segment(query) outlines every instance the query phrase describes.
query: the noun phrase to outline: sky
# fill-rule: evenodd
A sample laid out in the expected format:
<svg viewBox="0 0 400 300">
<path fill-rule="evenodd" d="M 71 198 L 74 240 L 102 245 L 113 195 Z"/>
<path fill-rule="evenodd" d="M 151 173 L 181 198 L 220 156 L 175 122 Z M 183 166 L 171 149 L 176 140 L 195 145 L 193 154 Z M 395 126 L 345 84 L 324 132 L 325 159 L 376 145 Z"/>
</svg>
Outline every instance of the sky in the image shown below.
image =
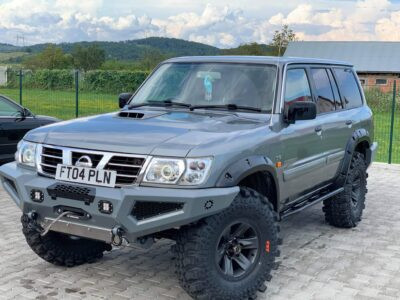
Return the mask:
<svg viewBox="0 0 400 300">
<path fill-rule="evenodd" d="M 155 36 L 179 38 L 208 44 L 222 48 L 227 48 L 250 42 L 267 43 L 271 41 L 274 31 L 287 24 L 293 29 L 300 40 L 371 40 L 400 41 L 400 0 L 281 0 L 221 0 L 217 1 L 189 0 L 145 0 L 139 1 L 123 0 L 0 0 L 0 43 L 6 43 L 22 45 L 22 38 L 16 38 L 23 36 L 25 45 L 48 42 L 52 43 L 101 40 L 106 41 L 120 41 Z"/>
</svg>

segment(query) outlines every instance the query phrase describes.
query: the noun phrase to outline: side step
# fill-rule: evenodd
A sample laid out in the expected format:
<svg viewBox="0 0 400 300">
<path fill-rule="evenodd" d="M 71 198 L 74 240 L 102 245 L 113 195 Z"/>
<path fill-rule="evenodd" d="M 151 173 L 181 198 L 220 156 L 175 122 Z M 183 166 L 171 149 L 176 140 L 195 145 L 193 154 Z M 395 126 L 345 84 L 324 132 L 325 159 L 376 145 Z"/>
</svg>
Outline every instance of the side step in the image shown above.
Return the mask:
<svg viewBox="0 0 400 300">
<path fill-rule="evenodd" d="M 303 210 L 307 208 L 323 201 L 330 198 L 331 197 L 344 191 L 344 187 L 342 187 L 338 189 L 325 194 L 320 197 L 316 198 L 315 197 L 311 197 L 301 202 L 295 204 L 280 213 L 280 218 L 281 220 L 293 214 Z"/>
</svg>

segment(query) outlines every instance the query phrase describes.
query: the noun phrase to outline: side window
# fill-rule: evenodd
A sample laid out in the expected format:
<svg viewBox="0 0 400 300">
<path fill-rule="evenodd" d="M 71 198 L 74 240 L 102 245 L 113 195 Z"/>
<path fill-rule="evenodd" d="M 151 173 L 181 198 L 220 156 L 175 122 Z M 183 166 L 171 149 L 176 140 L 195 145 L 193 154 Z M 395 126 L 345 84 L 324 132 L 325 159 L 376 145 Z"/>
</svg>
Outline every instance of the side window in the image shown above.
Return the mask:
<svg viewBox="0 0 400 300">
<path fill-rule="evenodd" d="M 0 97 L 0 117 L 5 117 L 18 116 L 20 113 L 20 108 L 16 105 L 13 104 L 4 98 L 2 97 Z"/>
<path fill-rule="evenodd" d="M 303 101 L 311 101 L 311 92 L 309 82 L 306 73 L 305 69 L 289 69 L 286 76 L 285 93 L 285 105 L 288 105 L 294 102 Z"/>
<path fill-rule="evenodd" d="M 343 107 L 339 92 L 336 81 L 333 76 L 331 69 L 327 70 L 333 92 L 334 93 L 335 103 L 336 110 L 340 110 L 344 108 Z"/>
<path fill-rule="evenodd" d="M 316 89 L 317 97 L 317 113 L 323 113 L 333 111 L 335 110 L 335 101 L 333 92 L 330 81 L 328 75 L 327 70 L 324 68 L 315 69 L 313 68 L 311 72 L 314 82 Z"/>
<path fill-rule="evenodd" d="M 354 74 L 351 69 L 335 68 L 334 70 L 337 77 L 339 87 L 347 109 L 359 107 L 362 105 L 362 99 L 360 91 L 356 80 Z"/>
</svg>

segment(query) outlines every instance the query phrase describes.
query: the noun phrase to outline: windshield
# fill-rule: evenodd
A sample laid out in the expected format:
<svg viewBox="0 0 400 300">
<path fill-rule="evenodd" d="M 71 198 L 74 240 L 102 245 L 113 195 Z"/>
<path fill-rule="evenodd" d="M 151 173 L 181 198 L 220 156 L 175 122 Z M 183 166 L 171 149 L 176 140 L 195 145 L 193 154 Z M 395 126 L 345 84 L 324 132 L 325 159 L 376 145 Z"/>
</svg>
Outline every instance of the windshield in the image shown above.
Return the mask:
<svg viewBox="0 0 400 300">
<path fill-rule="evenodd" d="M 141 88 L 132 99 L 130 105 L 139 105 L 148 102 L 150 103 L 168 101 L 183 103 L 193 106 L 234 105 L 239 106 L 256 108 L 266 112 L 272 112 L 273 100 L 275 95 L 276 77 L 276 67 L 272 65 L 227 63 L 167 63 L 160 66 Z"/>
</svg>

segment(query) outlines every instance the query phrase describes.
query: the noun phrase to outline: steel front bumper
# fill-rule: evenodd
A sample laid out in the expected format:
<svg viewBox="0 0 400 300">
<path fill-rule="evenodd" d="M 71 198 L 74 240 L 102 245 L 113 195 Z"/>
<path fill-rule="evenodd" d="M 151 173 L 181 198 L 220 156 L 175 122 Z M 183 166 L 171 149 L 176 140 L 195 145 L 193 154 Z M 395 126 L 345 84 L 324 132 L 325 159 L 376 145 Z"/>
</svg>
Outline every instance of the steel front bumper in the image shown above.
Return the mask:
<svg viewBox="0 0 400 300">
<path fill-rule="evenodd" d="M 47 189 L 56 183 L 71 186 L 70 183 L 57 181 L 51 178 L 38 176 L 36 171 L 20 167 L 15 162 L 0 166 L 0 179 L 4 188 L 19 207 L 25 213 L 36 212 L 39 223 L 44 226 L 53 221 L 59 216 L 59 208 L 71 207 L 87 214 L 88 218 L 76 219 L 64 217 L 54 223 L 50 230 L 68 233 L 74 235 L 111 242 L 111 230 L 117 226 L 122 228 L 126 239 L 132 242 L 137 238 L 153 233 L 187 224 L 216 213 L 228 207 L 239 192 L 239 187 L 224 188 L 190 189 L 163 188 L 134 186 L 121 189 L 89 186 L 85 186 L 94 190 L 95 197 L 92 203 L 60 197 L 52 198 Z M 136 203 L 141 203 L 148 207 L 153 204 L 177 203 L 179 209 L 172 211 L 164 212 L 145 218 L 138 218 L 133 212 Z M 110 214 L 100 213 L 99 206 L 100 201 L 107 201 L 112 204 L 113 209 Z M 39 203 L 31 200 L 32 190 L 43 192 L 43 201 Z"/>
</svg>

